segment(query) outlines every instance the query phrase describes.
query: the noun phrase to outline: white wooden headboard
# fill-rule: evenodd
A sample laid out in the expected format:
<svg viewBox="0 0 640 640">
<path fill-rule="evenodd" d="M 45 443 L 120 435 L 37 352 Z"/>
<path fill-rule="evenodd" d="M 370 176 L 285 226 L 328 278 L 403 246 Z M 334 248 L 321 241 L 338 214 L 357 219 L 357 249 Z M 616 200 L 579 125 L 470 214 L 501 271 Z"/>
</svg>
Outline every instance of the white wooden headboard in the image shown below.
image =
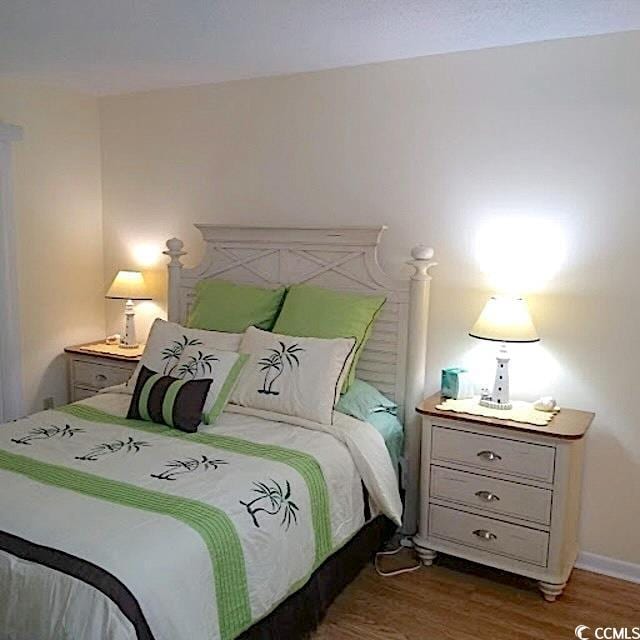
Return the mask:
<svg viewBox="0 0 640 640">
<path fill-rule="evenodd" d="M 182 266 L 183 242 L 175 238 L 168 240 L 165 254 L 169 256 L 168 318 L 172 321 L 184 323 L 193 302 L 197 282 L 206 278 L 219 277 L 227 280 L 269 286 L 309 283 L 337 290 L 385 295 L 387 299 L 376 321 L 357 368 L 358 377 L 372 384 L 398 403 L 405 428 L 405 452 L 403 470 L 403 484 L 405 488 L 405 505 L 404 530 L 410 534 L 416 529 L 420 443 L 420 421 L 414 409 L 424 394 L 430 276 L 429 269 L 437 263 L 431 261 L 434 251 L 421 245 L 413 249 L 410 264 L 415 271 L 407 281 L 394 281 L 381 269 L 377 256 L 377 247 L 385 227 L 254 227 L 196 224 L 206 244 L 202 262 L 191 269 Z"/>
</svg>

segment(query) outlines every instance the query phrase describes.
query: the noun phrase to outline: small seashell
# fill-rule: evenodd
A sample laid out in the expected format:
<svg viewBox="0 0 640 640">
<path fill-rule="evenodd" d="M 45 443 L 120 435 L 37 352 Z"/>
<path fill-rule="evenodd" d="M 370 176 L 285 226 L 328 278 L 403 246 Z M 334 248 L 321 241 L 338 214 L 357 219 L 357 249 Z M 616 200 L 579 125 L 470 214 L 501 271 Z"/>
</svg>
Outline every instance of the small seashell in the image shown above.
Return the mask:
<svg viewBox="0 0 640 640">
<path fill-rule="evenodd" d="M 543 396 L 536 401 L 533 405 L 535 409 L 542 411 L 550 412 L 555 410 L 557 406 L 555 399 L 551 396 Z"/>
</svg>

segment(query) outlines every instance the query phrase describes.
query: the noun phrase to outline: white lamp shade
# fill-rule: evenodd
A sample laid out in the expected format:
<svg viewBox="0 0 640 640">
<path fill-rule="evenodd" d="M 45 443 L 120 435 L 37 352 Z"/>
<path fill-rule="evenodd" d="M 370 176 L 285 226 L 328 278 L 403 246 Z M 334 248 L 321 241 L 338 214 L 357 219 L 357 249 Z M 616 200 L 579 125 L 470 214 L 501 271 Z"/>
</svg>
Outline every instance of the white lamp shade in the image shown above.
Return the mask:
<svg viewBox="0 0 640 640">
<path fill-rule="evenodd" d="M 117 274 L 105 296 L 106 298 L 130 300 L 151 300 L 151 296 L 148 293 L 147 288 L 142 273 L 135 271 L 121 270 Z"/>
<path fill-rule="evenodd" d="M 489 299 L 469 333 L 470 336 L 481 339 L 505 342 L 535 342 L 540 340 L 530 315 L 526 301 L 522 298 L 504 297 L 495 296 Z"/>
</svg>

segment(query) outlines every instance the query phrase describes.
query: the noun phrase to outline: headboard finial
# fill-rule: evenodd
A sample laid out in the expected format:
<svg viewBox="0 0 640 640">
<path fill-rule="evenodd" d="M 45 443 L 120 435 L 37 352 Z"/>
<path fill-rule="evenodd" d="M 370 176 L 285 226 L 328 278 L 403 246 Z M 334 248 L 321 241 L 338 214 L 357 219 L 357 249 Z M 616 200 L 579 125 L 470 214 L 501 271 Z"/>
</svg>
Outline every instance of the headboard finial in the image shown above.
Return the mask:
<svg viewBox="0 0 640 640">
<path fill-rule="evenodd" d="M 183 266 L 180 259 L 183 255 L 187 255 L 185 251 L 183 251 L 184 243 L 179 239 L 174 237 L 166 241 L 167 250 L 163 251 L 163 254 L 168 256 L 171 258 L 169 266 Z"/>
<path fill-rule="evenodd" d="M 415 271 L 411 276 L 411 280 L 430 280 L 431 276 L 429 273 L 429 269 L 437 265 L 438 263 L 432 260 L 434 253 L 434 249 L 423 244 L 418 244 L 411 251 L 412 260 L 406 263 L 413 267 Z"/>
<path fill-rule="evenodd" d="M 434 249 L 423 244 L 419 244 L 411 249 L 411 255 L 414 260 L 431 260 L 434 255 Z"/>
</svg>

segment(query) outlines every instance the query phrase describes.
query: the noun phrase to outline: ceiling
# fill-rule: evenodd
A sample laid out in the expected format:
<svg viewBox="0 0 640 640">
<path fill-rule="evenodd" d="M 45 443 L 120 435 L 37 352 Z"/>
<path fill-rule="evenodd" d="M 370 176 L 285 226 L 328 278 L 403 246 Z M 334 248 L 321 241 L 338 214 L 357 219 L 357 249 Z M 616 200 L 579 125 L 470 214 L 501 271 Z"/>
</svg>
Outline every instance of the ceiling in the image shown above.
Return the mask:
<svg viewBox="0 0 640 640">
<path fill-rule="evenodd" d="M 44 0 L 0 0 L 0 77 L 19 77 L 100 94 L 116 93 L 331 68 L 388 60 L 562 38 L 640 29 L 640 0 Z"/>
</svg>

